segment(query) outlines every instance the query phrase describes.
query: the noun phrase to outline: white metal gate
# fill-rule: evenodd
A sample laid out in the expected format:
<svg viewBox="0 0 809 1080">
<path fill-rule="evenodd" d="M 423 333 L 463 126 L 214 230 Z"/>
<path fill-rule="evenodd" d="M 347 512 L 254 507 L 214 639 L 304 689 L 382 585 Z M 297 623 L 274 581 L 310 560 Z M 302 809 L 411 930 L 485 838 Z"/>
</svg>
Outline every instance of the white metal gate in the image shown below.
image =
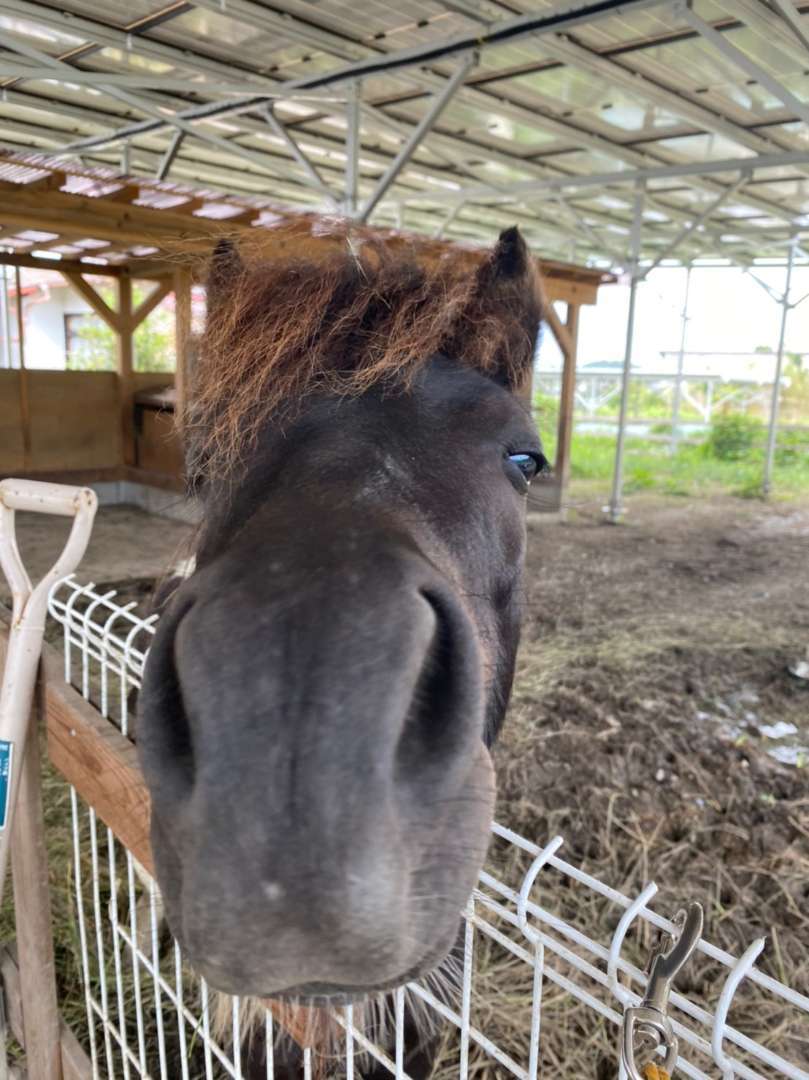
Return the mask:
<svg viewBox="0 0 809 1080">
<path fill-rule="evenodd" d="M 571 1038 L 586 1043 L 594 1031 L 613 1028 L 614 1066 L 607 1075 L 626 1078 L 617 1050 L 623 1010 L 641 998 L 647 978 L 625 954 L 625 939 L 645 924 L 649 932 L 673 931 L 671 920 L 650 908 L 657 887 L 650 883 L 635 897 L 627 897 L 564 859 L 561 837 L 540 846 L 496 824 L 489 861 L 466 911 L 463 961 L 456 998 L 447 1002 L 428 979 L 396 993 L 390 1041 L 383 1046 L 365 1033 L 351 1008 L 332 1009 L 331 1021 L 340 1032 L 340 1054 L 328 1064 L 330 1074 L 351 1078 L 359 1073 L 358 1054 L 368 1053 L 397 1078 L 404 1077 L 404 1022 L 413 1007 L 433 1017 L 449 1035 L 442 1057 L 441 1076 L 553 1077 L 574 1075 L 543 1056 L 543 1025 L 558 1023 L 565 1001 L 585 1006 L 589 1030 L 571 1031 Z M 224 1037 L 214 1033 L 212 993 L 185 965 L 178 946 L 162 930 L 158 889 L 124 846 L 71 789 L 75 899 L 93 1076 L 192 1080 L 243 1076 L 243 1013 L 238 1000 L 231 1001 Z M 737 958 L 702 939 L 688 969 L 718 965 L 727 970 L 722 992 L 715 1001 L 696 1001 L 674 991 L 669 1011 L 681 1046 L 676 1074 L 701 1080 L 717 1077 L 750 1080 L 778 1077 L 809 1080 L 809 999 L 756 969 L 755 962 L 765 943 L 761 938 Z M 128 696 L 139 684 L 156 617 L 142 618 L 134 603 L 119 603 L 114 592 L 103 593 L 69 578 L 52 589 L 49 610 L 64 629 L 65 679 L 125 734 L 130 723 Z M 733 1026 L 733 1004 L 742 997 L 796 1028 L 795 1056 L 788 1061 Z M 587 895 L 598 910 L 603 933 L 596 938 L 566 919 L 564 899 L 570 889 Z M 491 1022 L 494 1006 L 508 1011 L 509 995 L 516 984 L 529 989 L 523 1022 L 510 1032 Z M 493 952 L 511 961 L 509 984 L 493 986 L 485 973 Z M 267 1010 L 262 1018 L 271 1051 L 279 1023 Z M 304 1070 L 308 1078 L 318 1070 L 311 1050 L 304 1047 Z M 275 1076 L 272 1051 L 265 1062 L 267 1078 Z"/>
</svg>

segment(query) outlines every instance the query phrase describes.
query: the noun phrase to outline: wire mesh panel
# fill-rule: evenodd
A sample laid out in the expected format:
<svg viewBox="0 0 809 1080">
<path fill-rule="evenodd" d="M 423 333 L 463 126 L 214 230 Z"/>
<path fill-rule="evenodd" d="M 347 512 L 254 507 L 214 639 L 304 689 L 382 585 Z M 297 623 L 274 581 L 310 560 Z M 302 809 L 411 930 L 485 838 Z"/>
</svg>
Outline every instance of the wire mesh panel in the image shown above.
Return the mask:
<svg viewBox="0 0 809 1080">
<path fill-rule="evenodd" d="M 639 962 L 645 951 L 637 943 L 676 929 L 669 919 L 649 908 L 657 888 L 650 883 L 635 898 L 626 896 L 561 857 L 559 836 L 542 847 L 496 824 L 487 863 L 463 916 L 458 944 L 444 971 L 401 989 L 373 1008 L 357 1005 L 305 1012 L 219 996 L 188 968 L 164 921 L 160 892 L 148 873 L 71 789 L 75 906 L 87 1022 L 86 1037 L 95 1077 L 156 1078 L 273 1078 L 293 1058 L 306 1076 L 360 1077 L 372 1061 L 387 1075 L 405 1078 L 414 1032 L 434 1047 L 439 1080 L 477 1076 L 531 1078 L 541 1075 L 627 1077 L 619 1062 L 618 1037 L 624 1009 L 642 999 L 647 981 Z M 760 971 L 754 964 L 765 944 L 761 938 L 736 957 L 702 939 L 688 968 L 689 993 L 671 993 L 670 1014 L 679 1043 L 678 1074 L 686 1077 L 809 1080 L 809 999 Z M 66 579 L 51 592 L 50 613 L 64 628 L 65 677 L 126 735 L 131 730 L 131 693 L 138 688 L 156 618 L 139 616 L 134 603 L 118 605 L 115 595 Z M 745 1034 L 744 1018 L 752 1013 L 769 1016 L 781 1034 L 777 1051 Z M 698 991 L 704 976 L 724 970 L 720 993 L 709 1001 Z M 604 1071 L 603 1045 L 611 1047 Z"/>
</svg>

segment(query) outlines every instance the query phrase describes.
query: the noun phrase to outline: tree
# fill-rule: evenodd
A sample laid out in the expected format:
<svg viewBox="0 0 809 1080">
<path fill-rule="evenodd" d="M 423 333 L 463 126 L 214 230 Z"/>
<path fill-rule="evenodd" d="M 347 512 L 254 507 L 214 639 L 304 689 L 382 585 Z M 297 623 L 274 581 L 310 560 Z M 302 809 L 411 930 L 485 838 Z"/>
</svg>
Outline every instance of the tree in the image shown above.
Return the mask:
<svg viewBox="0 0 809 1080">
<path fill-rule="evenodd" d="M 175 330 L 172 297 L 170 302 L 163 301 L 136 329 L 133 336 L 133 370 L 144 372 L 175 372 L 176 366 Z M 71 370 L 115 370 L 117 342 L 114 330 L 95 314 L 88 313 L 81 318 L 73 336 L 66 366 Z M 146 287 L 134 281 L 132 301 L 135 308 L 150 294 Z M 114 309 L 115 303 L 113 286 L 105 286 L 97 290 L 108 305 Z"/>
</svg>

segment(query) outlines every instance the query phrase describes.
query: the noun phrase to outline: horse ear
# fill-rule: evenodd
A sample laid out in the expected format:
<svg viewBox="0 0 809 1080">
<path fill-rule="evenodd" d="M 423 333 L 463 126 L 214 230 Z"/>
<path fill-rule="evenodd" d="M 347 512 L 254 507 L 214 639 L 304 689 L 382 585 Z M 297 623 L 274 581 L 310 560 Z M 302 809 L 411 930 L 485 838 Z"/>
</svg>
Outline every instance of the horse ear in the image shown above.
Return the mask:
<svg viewBox="0 0 809 1080">
<path fill-rule="evenodd" d="M 206 287 L 208 310 L 216 308 L 221 302 L 227 298 L 243 270 L 244 266 L 236 246 L 230 239 L 222 238 L 216 244 L 210 262 Z"/>
<path fill-rule="evenodd" d="M 507 280 L 516 278 L 525 277 L 532 273 L 531 258 L 527 245 L 518 228 L 514 226 L 503 231 L 500 235 L 488 262 L 488 268 L 493 279 Z"/>
<path fill-rule="evenodd" d="M 461 350 L 460 355 L 473 354 L 476 348 L 488 348 L 484 365 L 497 380 L 515 391 L 521 391 L 529 378 L 543 311 L 537 266 L 517 226 L 502 231 L 489 256 L 478 269 L 474 298 L 470 307 L 468 323 L 471 335 L 466 350 Z"/>
</svg>

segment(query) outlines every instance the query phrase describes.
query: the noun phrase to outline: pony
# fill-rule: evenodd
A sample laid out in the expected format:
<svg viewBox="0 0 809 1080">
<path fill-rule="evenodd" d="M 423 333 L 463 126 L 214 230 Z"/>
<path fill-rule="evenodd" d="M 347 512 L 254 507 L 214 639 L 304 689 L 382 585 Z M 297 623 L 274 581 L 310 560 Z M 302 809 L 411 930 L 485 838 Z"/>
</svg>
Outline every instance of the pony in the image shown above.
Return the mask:
<svg viewBox="0 0 809 1080">
<path fill-rule="evenodd" d="M 219 242 L 210 265 L 207 315 L 183 419 L 188 481 L 203 509 L 191 576 L 171 584 L 148 658 L 138 709 L 138 750 L 152 805 L 151 842 L 168 924 L 195 970 L 222 993 L 314 1005 L 343 1004 L 379 996 L 445 965 L 487 849 L 495 792 L 490 752 L 506 713 L 519 637 L 528 484 L 547 464 L 524 395 L 543 311 L 536 266 L 517 228 L 506 230 L 485 256 L 413 241 L 392 242 L 339 223 L 317 237 L 308 225 L 283 226 L 271 260 L 256 245 Z M 427 1075 L 431 1063 L 423 1048 L 407 1057 L 411 1076 Z"/>
</svg>

